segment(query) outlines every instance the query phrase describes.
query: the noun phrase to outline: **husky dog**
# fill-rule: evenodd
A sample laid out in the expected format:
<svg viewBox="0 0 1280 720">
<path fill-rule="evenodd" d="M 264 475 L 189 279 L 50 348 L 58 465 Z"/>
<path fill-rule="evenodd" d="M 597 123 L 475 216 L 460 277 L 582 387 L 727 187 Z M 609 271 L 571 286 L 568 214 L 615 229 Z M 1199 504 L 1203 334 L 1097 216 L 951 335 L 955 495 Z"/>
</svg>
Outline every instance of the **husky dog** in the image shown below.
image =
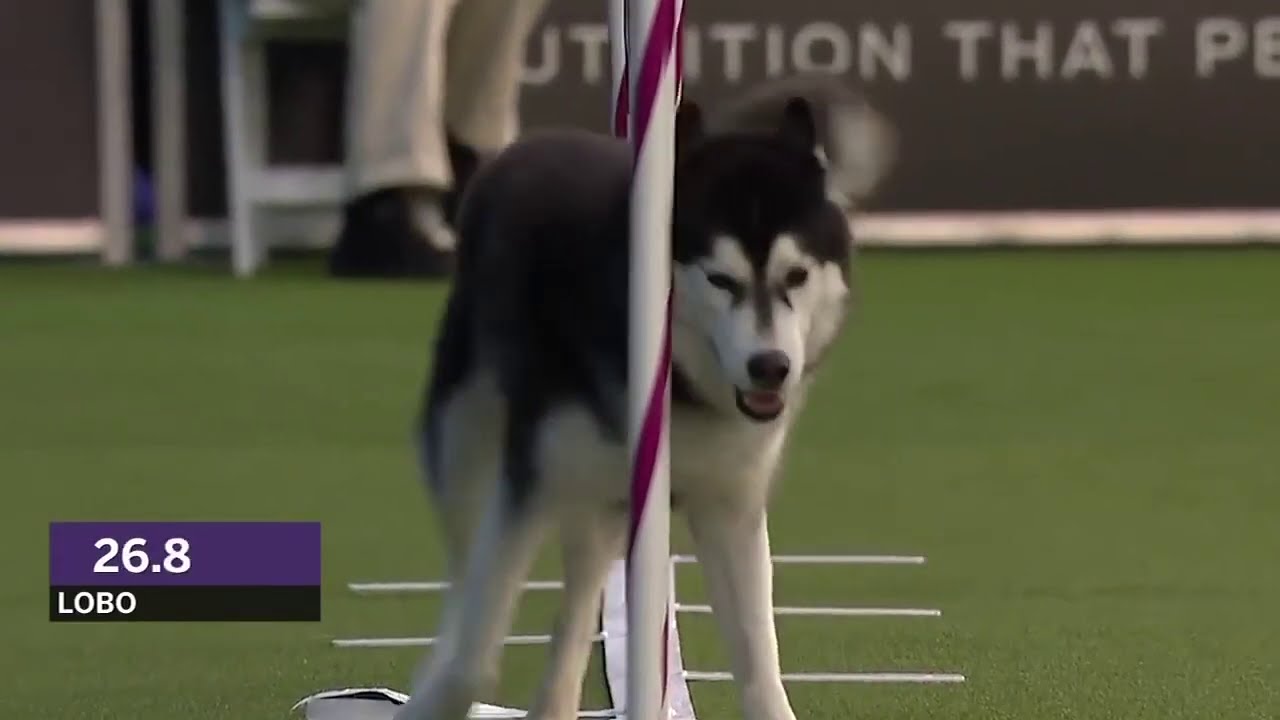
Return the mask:
<svg viewBox="0 0 1280 720">
<path fill-rule="evenodd" d="M 604 582 L 611 564 L 623 554 L 628 529 L 629 465 L 626 436 L 630 149 L 625 141 L 581 131 L 548 129 L 518 140 L 479 171 L 460 210 L 457 272 L 438 338 L 421 421 L 422 464 L 442 519 L 453 586 L 444 611 L 441 636 L 397 720 L 458 720 L 496 684 L 503 637 L 509 630 L 520 589 L 548 531 L 559 531 L 565 588 L 543 681 L 529 717 L 568 720 L 578 712 Z M 795 720 L 781 680 L 772 606 L 772 570 L 765 510 L 786 440 L 817 366 L 840 332 L 848 305 L 851 242 L 846 215 L 828 199 L 826 172 L 813 151 L 819 140 L 813 105 L 799 97 L 777 103 L 774 124 L 744 132 L 707 129 L 697 104 L 685 103 L 678 112 L 673 224 L 673 363 L 670 444 L 672 505 L 687 516 L 717 618 L 729 648 L 743 710 L 748 720 Z"/>
</svg>

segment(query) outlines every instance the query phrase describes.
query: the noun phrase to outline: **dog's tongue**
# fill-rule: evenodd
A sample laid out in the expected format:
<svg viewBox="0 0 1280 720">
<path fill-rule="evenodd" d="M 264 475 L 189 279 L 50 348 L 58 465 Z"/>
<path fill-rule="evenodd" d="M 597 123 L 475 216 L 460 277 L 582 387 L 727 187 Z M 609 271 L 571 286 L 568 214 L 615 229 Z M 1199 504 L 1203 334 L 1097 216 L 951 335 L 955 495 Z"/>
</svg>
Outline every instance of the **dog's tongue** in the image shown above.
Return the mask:
<svg viewBox="0 0 1280 720">
<path fill-rule="evenodd" d="M 780 408 L 782 401 L 781 394 L 776 392 L 768 391 L 748 391 L 744 393 L 744 400 L 747 405 L 757 412 L 765 413 L 774 412 Z"/>
</svg>

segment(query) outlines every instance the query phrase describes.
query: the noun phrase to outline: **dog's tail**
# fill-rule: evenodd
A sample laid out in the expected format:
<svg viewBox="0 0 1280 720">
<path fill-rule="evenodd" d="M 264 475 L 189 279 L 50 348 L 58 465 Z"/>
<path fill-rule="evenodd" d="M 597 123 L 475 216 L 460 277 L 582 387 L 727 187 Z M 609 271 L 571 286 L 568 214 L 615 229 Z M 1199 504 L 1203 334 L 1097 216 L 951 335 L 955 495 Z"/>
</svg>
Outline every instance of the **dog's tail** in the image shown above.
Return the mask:
<svg viewBox="0 0 1280 720">
<path fill-rule="evenodd" d="M 846 211 L 852 211 L 861 206 L 879 188 L 897 160 L 898 140 L 896 131 L 887 117 L 874 107 L 869 99 L 839 76 L 817 73 L 801 73 L 762 82 L 724 104 L 709 118 L 708 127 L 716 131 L 768 131 L 776 127 L 780 116 L 789 101 L 797 97 L 804 98 L 814 110 L 818 134 L 818 146 L 814 149 L 827 168 L 829 194 L 832 201 Z"/>
<path fill-rule="evenodd" d="M 833 200 L 848 212 L 863 204 L 882 183 L 896 161 L 898 145 L 897 133 L 887 119 L 862 98 L 834 101 L 829 110 L 827 121 L 826 151 L 828 155 L 828 184 L 834 191 Z"/>
</svg>

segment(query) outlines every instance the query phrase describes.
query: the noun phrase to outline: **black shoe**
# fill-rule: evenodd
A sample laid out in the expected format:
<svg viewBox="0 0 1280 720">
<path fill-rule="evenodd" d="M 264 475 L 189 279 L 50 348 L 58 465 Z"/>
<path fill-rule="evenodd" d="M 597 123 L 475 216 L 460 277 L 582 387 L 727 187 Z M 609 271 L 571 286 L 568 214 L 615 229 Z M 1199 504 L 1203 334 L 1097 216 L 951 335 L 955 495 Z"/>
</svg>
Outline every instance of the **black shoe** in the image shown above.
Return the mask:
<svg viewBox="0 0 1280 720">
<path fill-rule="evenodd" d="M 439 195 L 420 188 L 390 188 L 369 193 L 348 203 L 344 212 L 343 227 L 329 258 L 329 273 L 335 277 L 393 278 L 416 277 L 443 278 L 451 275 L 453 267 L 453 233 L 444 218 Z"/>
</svg>

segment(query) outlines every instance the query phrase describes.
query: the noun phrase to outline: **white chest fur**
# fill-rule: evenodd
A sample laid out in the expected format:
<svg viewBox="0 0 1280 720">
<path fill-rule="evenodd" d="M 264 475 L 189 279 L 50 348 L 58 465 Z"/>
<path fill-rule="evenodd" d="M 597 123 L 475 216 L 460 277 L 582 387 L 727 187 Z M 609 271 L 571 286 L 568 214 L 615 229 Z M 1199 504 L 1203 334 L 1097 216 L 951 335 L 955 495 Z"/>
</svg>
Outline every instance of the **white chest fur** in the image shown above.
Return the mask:
<svg viewBox="0 0 1280 720">
<path fill-rule="evenodd" d="M 672 489 L 674 494 L 688 496 L 718 496 L 763 498 L 771 483 L 781 457 L 790 423 L 786 416 L 768 424 L 753 423 L 743 418 L 723 418 L 696 412 L 675 412 L 672 417 L 671 436 Z"/>
<path fill-rule="evenodd" d="M 772 480 L 783 450 L 789 422 L 784 418 L 769 424 L 755 424 L 744 419 L 718 417 L 698 412 L 675 410 L 669 428 L 671 483 L 673 495 L 689 497 L 724 496 L 762 500 Z M 540 423 L 536 454 L 540 488 L 550 493 L 556 504 L 625 503 L 629 494 L 630 464 L 625 447 L 608 438 L 585 406 L 567 404 L 549 413 Z"/>
</svg>

